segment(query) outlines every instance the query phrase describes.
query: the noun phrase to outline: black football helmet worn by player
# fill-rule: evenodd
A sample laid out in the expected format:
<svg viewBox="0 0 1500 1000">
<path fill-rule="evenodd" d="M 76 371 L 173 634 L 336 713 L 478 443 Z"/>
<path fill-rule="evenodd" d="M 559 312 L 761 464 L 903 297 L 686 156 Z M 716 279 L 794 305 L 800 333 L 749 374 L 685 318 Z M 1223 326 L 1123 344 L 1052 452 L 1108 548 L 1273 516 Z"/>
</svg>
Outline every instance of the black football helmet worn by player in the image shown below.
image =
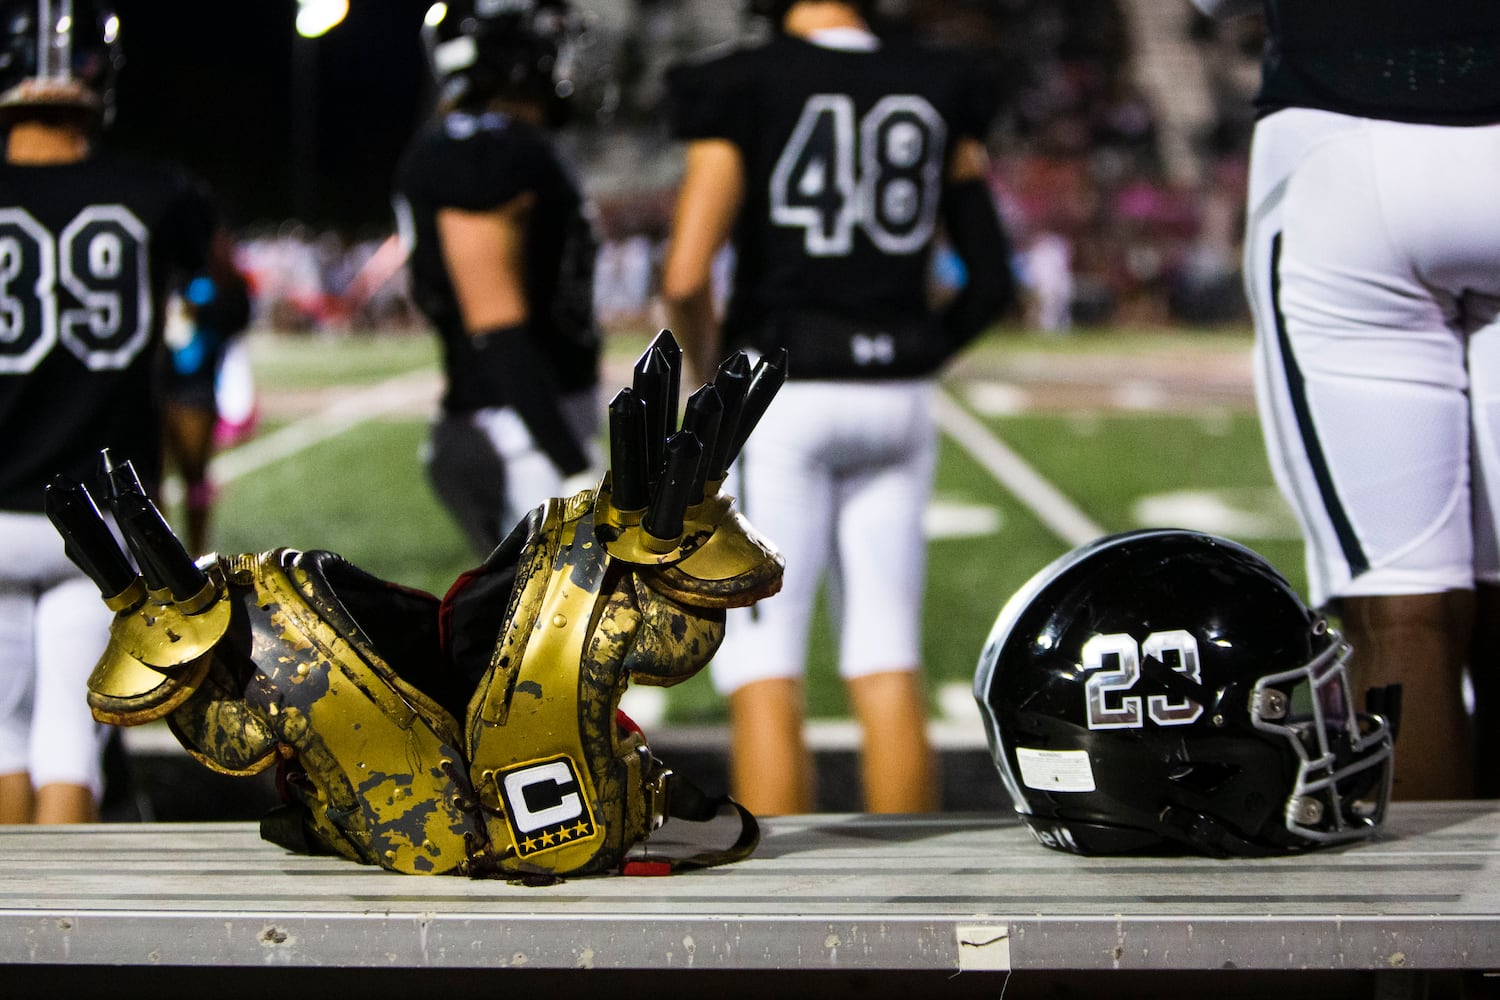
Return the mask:
<svg viewBox="0 0 1500 1000">
<path fill-rule="evenodd" d="M 431 69 L 441 88 L 441 99 L 450 107 L 476 111 L 496 96 L 542 103 L 554 125 L 566 118 L 576 84 L 573 78 L 577 49 L 583 35 L 583 19 L 566 0 L 451 0 L 434 4 L 427 13 L 422 34 Z"/>
<path fill-rule="evenodd" d="M 1017 810 L 1043 845 L 1086 854 L 1189 850 L 1217 856 L 1252 856 L 1289 852 L 1369 837 L 1382 822 L 1392 781 L 1392 722 L 1381 715 L 1358 714 L 1350 697 L 1345 666 L 1351 648 L 1259 554 L 1231 541 L 1183 529 L 1151 529 L 1107 537 L 1082 546 L 1037 573 L 1002 609 L 979 659 L 974 686 L 993 758 Z"/>
<path fill-rule="evenodd" d="M 119 20 L 111 8 L 94 0 L 0 0 L 0 125 L 13 119 L 21 108 L 33 112 L 50 108 L 81 111 L 98 121 L 105 121 L 113 106 L 115 80 L 122 58 L 119 42 Z"/>
</svg>

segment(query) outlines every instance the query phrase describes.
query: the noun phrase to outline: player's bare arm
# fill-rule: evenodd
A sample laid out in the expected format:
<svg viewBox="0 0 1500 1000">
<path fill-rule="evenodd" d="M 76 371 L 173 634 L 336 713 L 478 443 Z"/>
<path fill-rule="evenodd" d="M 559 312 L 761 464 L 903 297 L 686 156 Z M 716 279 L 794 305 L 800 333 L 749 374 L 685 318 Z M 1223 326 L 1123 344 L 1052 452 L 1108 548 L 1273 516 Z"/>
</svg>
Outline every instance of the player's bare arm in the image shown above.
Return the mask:
<svg viewBox="0 0 1500 1000">
<path fill-rule="evenodd" d="M 661 280 L 662 295 L 672 329 L 681 340 L 691 376 L 696 381 L 711 380 L 721 349 L 718 322 L 713 309 L 711 273 L 714 257 L 728 240 L 744 196 L 744 169 L 739 150 L 728 140 L 710 139 L 691 142 L 686 149 L 686 163 L 674 218 L 674 226 Z"/>
<path fill-rule="evenodd" d="M 576 474 L 588 467 L 587 456 L 567 428 L 558 408 L 555 388 L 545 374 L 546 366 L 525 329 L 530 313 L 524 285 L 525 234 L 535 195 L 527 191 L 493 210 L 478 212 L 450 208 L 439 209 L 436 219 L 444 260 L 467 333 L 474 339 L 478 359 L 493 379 L 505 386 L 504 396 L 519 414 L 535 441 L 563 474 Z"/>
<path fill-rule="evenodd" d="M 534 194 L 526 192 L 494 210 L 477 212 L 448 207 L 437 212 L 437 225 L 444 259 L 466 329 L 472 334 L 524 323 L 528 319 L 529 311 L 524 289 L 523 250 L 526 219 L 535 200 Z"/>
</svg>

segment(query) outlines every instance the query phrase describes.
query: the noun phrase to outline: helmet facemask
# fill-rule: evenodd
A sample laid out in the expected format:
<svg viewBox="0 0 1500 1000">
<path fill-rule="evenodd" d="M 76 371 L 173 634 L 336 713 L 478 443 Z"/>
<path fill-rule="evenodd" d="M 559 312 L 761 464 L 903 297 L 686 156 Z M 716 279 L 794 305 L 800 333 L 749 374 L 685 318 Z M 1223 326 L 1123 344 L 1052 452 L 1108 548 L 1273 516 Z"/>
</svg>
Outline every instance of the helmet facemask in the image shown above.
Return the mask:
<svg viewBox="0 0 1500 1000">
<path fill-rule="evenodd" d="M 1384 717 L 1357 712 L 1346 673 L 1351 647 L 1333 630 L 1322 626 L 1330 641 L 1314 659 L 1301 667 L 1261 677 L 1252 691 L 1249 710 L 1255 729 L 1285 738 L 1300 761 L 1290 796 L 1285 803 L 1286 830 L 1291 836 L 1321 845 L 1360 839 L 1381 823 L 1393 778 L 1390 724 Z"/>
</svg>

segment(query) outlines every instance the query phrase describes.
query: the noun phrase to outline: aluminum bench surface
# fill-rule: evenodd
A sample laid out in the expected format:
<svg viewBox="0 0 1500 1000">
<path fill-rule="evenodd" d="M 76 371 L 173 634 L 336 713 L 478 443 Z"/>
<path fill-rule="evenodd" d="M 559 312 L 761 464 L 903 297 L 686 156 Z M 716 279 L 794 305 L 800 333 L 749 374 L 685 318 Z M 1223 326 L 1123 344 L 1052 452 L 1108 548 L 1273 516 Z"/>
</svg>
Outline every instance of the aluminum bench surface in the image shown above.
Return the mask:
<svg viewBox="0 0 1500 1000">
<path fill-rule="evenodd" d="M 254 824 L 109 824 L 81 827 L 0 827 L 0 965 L 277 966 L 394 968 L 943 970 L 1500 969 L 1500 802 L 1397 804 L 1379 839 L 1357 846 L 1273 859 L 1083 858 L 1044 849 L 1012 817 L 975 814 L 893 817 L 823 814 L 764 820 L 760 847 L 748 862 L 667 877 L 595 877 L 542 887 L 451 877 L 404 876 L 338 859 L 299 856 L 262 841 Z"/>
</svg>

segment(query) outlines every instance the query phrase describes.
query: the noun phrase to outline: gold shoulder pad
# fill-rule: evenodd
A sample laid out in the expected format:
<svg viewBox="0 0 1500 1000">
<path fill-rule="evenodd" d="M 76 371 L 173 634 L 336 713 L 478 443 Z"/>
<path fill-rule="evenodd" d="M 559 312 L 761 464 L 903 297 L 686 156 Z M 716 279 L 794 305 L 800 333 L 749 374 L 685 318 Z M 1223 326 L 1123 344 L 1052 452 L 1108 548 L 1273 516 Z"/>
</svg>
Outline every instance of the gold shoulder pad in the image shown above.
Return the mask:
<svg viewBox="0 0 1500 1000">
<path fill-rule="evenodd" d="M 165 717 L 180 742 L 204 765 L 227 774 L 251 774 L 278 763 L 288 801 L 262 823 L 262 837 L 295 850 L 329 852 L 401 872 L 555 877 L 613 871 L 669 816 L 707 820 L 720 806 L 665 769 L 617 709 L 629 681 L 670 686 L 696 674 L 716 652 L 724 636 L 725 608 L 752 604 L 780 588 L 782 559 L 719 491 L 726 470 L 786 375 L 784 353 L 750 368 L 743 353 L 726 361 L 717 380 L 691 396 L 680 430 L 674 430 L 680 350 L 664 330 L 637 368 L 636 384 L 611 403 L 611 467 L 598 488 L 544 503 L 446 602 L 376 579 L 329 552 L 283 550 L 191 561 L 129 469 L 103 458 L 111 508 L 135 560 L 132 568 L 83 486 L 60 483 L 47 512 L 115 615 L 109 647 L 89 681 L 89 701 L 99 719 L 129 726 Z M 757 835 L 753 817 L 736 805 L 743 824 L 731 848 L 676 860 L 683 868 L 736 860 L 753 850 Z M 475 684 L 468 660 L 477 643 L 482 675 Z"/>
<path fill-rule="evenodd" d="M 356 860 L 408 873 L 465 871 L 474 827 L 467 805 L 460 728 L 448 710 L 399 675 L 342 605 L 340 587 L 370 587 L 380 583 L 330 553 L 281 550 L 221 560 L 233 610 L 232 641 L 215 651 L 211 682 L 171 714 L 179 738 L 207 765 L 240 769 L 273 753 L 287 763 L 287 788 L 311 842 Z M 384 616 L 409 617 L 417 629 L 436 616 L 436 601 L 424 608 L 423 595 L 392 592 L 382 606 Z"/>
<path fill-rule="evenodd" d="M 169 590 L 148 590 L 142 581 L 109 603 L 117 611 L 110 630 L 110 641 L 87 682 L 87 698 L 93 715 L 101 722 L 119 725 L 137 725 L 164 718 L 193 694 L 209 670 L 209 653 L 223 637 L 229 625 L 230 611 L 222 574 L 210 563 L 203 587 L 186 601 L 174 601 Z"/>
</svg>

